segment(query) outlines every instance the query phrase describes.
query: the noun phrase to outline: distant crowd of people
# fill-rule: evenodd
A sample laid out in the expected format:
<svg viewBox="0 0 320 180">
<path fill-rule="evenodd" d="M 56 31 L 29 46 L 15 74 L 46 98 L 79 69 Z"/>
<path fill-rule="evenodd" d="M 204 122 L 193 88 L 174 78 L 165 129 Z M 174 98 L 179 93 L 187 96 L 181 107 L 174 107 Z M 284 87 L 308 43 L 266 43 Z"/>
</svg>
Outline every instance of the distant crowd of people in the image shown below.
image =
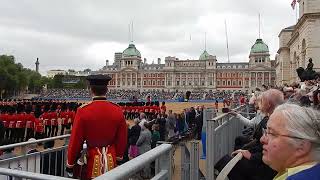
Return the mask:
<svg viewBox="0 0 320 180">
<path fill-rule="evenodd" d="M 211 91 L 207 92 L 203 90 L 191 91 L 190 96 L 186 97 L 186 92 L 173 92 L 161 90 L 153 90 L 143 91 L 137 90 L 109 89 L 107 95 L 107 99 L 111 100 L 122 101 L 129 101 L 127 100 L 136 101 L 141 101 L 149 98 L 154 101 L 175 100 L 186 100 L 184 99 L 193 100 L 218 100 L 220 101 L 227 98 L 230 98 L 235 95 L 244 94 L 243 92 L 237 92 L 233 93 L 227 92 L 215 92 Z M 90 99 L 91 97 L 89 90 L 85 89 L 49 89 L 44 91 L 37 97 L 34 99 L 41 99 L 45 100 L 52 99 L 64 99 L 69 100 L 80 99 Z"/>
</svg>

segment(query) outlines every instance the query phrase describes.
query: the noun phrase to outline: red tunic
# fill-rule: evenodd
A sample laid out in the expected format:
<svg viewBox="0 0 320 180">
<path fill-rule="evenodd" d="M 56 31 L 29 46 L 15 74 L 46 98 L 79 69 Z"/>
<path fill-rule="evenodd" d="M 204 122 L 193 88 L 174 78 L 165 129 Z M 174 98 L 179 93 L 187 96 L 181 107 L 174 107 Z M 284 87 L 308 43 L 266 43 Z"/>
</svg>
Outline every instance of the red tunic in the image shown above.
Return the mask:
<svg viewBox="0 0 320 180">
<path fill-rule="evenodd" d="M 122 111 L 121 107 L 105 100 L 95 100 L 87 105 L 84 105 L 78 108 L 73 125 L 68 150 L 67 167 L 72 168 L 76 163 L 81 154 L 82 146 L 85 140 L 86 140 L 88 147 L 89 152 L 96 147 L 100 148 L 110 146 L 114 147 L 114 153 L 112 156 L 114 162 L 116 162 L 115 157 L 123 157 L 126 148 L 127 138 L 127 128 L 125 120 Z M 95 156 L 89 154 L 88 159 L 88 163 L 87 167 L 92 167 Z M 91 179 L 93 170 L 88 168 L 85 172 L 86 172 L 84 179 Z"/>
<path fill-rule="evenodd" d="M 49 113 L 48 112 L 44 112 L 40 117 L 40 119 L 44 120 L 43 121 L 43 125 L 47 126 L 51 126 L 51 118 Z"/>
</svg>

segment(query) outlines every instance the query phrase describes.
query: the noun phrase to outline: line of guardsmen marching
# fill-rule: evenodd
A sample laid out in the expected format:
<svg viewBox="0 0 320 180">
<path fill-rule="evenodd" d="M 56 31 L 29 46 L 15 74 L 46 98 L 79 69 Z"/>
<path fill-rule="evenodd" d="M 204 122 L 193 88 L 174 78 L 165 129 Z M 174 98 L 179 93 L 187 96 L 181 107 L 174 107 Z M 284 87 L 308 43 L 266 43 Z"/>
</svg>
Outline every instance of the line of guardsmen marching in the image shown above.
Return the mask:
<svg viewBox="0 0 320 180">
<path fill-rule="evenodd" d="M 72 124 L 75 114 L 76 108 L 82 104 L 74 102 L 45 101 L 14 100 L 0 100 L 0 121 L 2 124 L 2 128 L 0 138 L 8 140 L 10 143 L 14 143 L 21 142 L 33 137 L 37 139 L 48 137 L 57 136 L 58 132 L 59 126 L 61 126 L 59 135 L 63 135 L 65 132 L 65 130 L 70 128 Z"/>
<path fill-rule="evenodd" d="M 64 134 L 66 129 L 71 129 L 71 128 L 77 108 L 82 105 L 81 103 L 60 101 L 42 101 L 20 100 L 0 100 L 0 122 L 3 128 L 0 132 L 0 138 L 8 140 L 11 143 L 15 143 L 22 142 L 31 138 L 41 139 L 42 138 L 51 137 Z M 121 107 L 126 120 L 138 118 L 143 111 L 147 118 L 151 118 L 155 115 L 160 114 L 163 109 L 165 103 L 163 101 L 161 108 L 159 106 L 159 102 L 135 102 L 117 103 Z M 57 132 L 60 128 L 60 133 Z M 2 141 L 0 139 L 0 146 Z"/>
<path fill-rule="evenodd" d="M 162 113 L 161 112 L 161 111 L 158 100 L 154 102 L 132 102 L 122 103 L 118 103 L 118 105 L 120 105 L 124 114 L 125 118 L 125 119 L 129 120 L 128 119 L 132 120 L 136 118 L 139 118 L 140 114 L 140 113 L 144 113 L 146 116 L 148 118 L 156 114 Z"/>
</svg>

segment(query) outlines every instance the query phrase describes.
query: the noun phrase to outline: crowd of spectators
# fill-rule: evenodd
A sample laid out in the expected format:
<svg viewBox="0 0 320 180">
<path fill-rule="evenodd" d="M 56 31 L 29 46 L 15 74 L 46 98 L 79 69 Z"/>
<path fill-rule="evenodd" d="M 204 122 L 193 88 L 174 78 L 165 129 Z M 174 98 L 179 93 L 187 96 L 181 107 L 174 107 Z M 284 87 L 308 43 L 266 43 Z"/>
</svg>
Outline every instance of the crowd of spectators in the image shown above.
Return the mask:
<svg viewBox="0 0 320 180">
<path fill-rule="evenodd" d="M 262 90 L 257 88 L 253 93 L 249 103 L 257 113 L 253 119 L 248 119 L 242 116 L 237 112 L 232 111 L 228 114 L 234 115 L 248 127 L 253 128 L 235 139 L 235 150 L 231 155 L 226 155 L 216 163 L 215 168 L 220 172 L 231 160 L 233 155 L 241 153 L 243 157 L 233 168 L 228 175 L 228 179 L 247 180 L 269 180 L 273 179 L 278 180 L 291 179 L 289 180 L 315 179 L 319 179 L 320 175 L 320 160 L 319 156 L 320 142 L 320 111 L 319 105 L 320 93 L 319 95 L 320 74 L 313 71 L 309 64 L 307 69 L 299 68 L 297 71 L 301 82 L 294 83 L 281 87 L 271 88 L 264 86 Z"/>
<path fill-rule="evenodd" d="M 183 137 L 187 136 L 191 138 L 200 139 L 203 122 L 203 112 L 204 106 L 199 106 L 195 107 L 191 107 L 183 110 L 183 111 L 175 113 L 171 110 L 166 111 L 167 108 L 161 107 L 162 111 L 159 113 L 149 113 L 147 114 L 143 112 L 140 113 L 139 117 L 135 118 L 133 126 L 128 124 L 128 156 L 124 158 L 124 162 L 128 160 L 132 159 L 146 152 L 155 147 L 158 141 L 173 141 L 181 139 Z M 152 166 L 147 164 L 144 169 L 140 175 L 144 178 L 150 178 Z"/>
<path fill-rule="evenodd" d="M 141 101 L 145 100 L 149 98 L 154 101 L 175 100 L 181 100 L 179 99 L 186 100 L 184 99 L 193 100 L 217 100 L 222 101 L 225 99 L 237 99 L 235 98 L 245 93 L 242 92 L 236 92 L 232 93 L 223 91 L 224 92 L 218 92 L 220 91 L 215 92 L 211 91 L 208 92 L 199 90 L 190 92 L 190 95 L 187 99 L 186 92 L 182 92 L 176 91 L 177 92 L 172 92 L 161 90 L 153 90 L 143 91 L 137 90 L 109 89 L 109 93 L 108 91 L 107 96 L 108 100 L 125 101 L 129 100 L 134 101 Z M 88 89 L 49 89 L 42 92 L 36 99 L 67 99 L 65 100 L 72 99 L 90 99 L 91 97 Z"/>
<path fill-rule="evenodd" d="M 41 94 L 37 97 L 39 98 L 44 99 L 76 99 L 85 98 L 89 98 L 91 97 L 89 91 L 85 89 L 48 89 L 40 93 Z"/>
</svg>

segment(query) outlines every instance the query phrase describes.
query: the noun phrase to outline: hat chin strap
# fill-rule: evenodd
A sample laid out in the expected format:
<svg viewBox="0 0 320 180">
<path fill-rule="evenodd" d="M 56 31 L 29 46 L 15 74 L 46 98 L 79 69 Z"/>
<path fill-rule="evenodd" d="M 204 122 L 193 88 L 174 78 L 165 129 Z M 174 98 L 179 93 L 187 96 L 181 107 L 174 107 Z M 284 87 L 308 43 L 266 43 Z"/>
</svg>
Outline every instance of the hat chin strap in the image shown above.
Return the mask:
<svg viewBox="0 0 320 180">
<path fill-rule="evenodd" d="M 92 100 L 106 100 L 106 96 L 94 96 L 93 95 Z"/>
</svg>

